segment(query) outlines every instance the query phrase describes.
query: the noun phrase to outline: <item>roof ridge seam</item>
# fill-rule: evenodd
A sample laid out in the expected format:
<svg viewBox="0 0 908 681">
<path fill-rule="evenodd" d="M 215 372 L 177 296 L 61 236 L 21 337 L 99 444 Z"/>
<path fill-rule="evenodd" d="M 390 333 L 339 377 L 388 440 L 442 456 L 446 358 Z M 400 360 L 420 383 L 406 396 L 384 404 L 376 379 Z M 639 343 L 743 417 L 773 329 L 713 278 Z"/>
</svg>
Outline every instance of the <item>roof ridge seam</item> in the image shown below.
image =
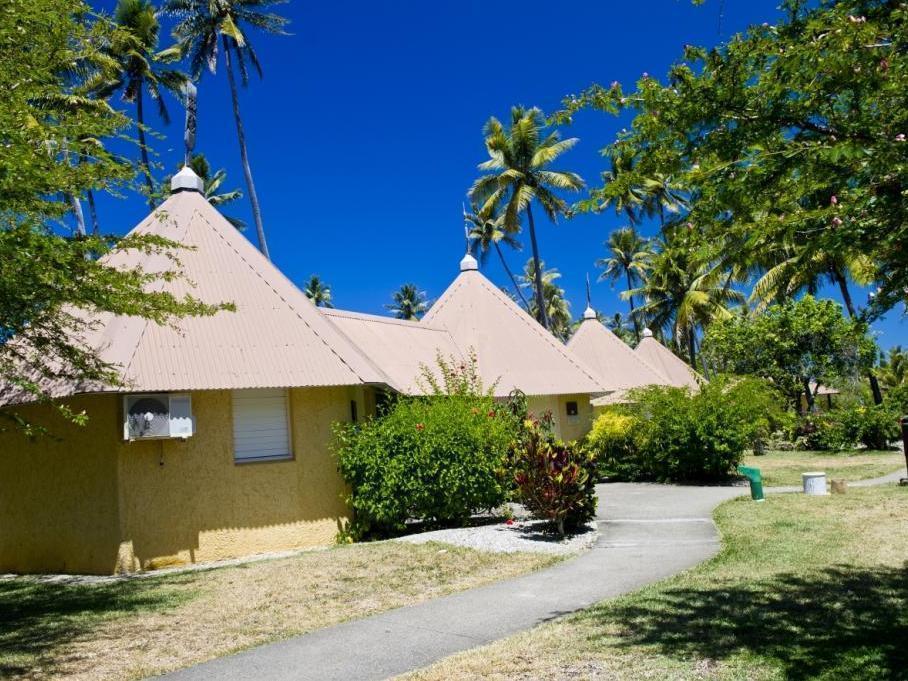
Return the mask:
<svg viewBox="0 0 908 681">
<path fill-rule="evenodd" d="M 596 385 L 601 387 L 600 380 L 591 375 L 585 367 L 573 358 L 564 344 L 559 342 L 551 333 L 540 324 L 531 318 L 528 323 L 526 318 L 530 315 L 519 314 L 507 304 L 506 308 L 519 320 L 532 329 L 555 349 L 576 368 L 589 378 Z M 500 295 L 502 299 L 516 306 L 516 303 L 508 298 L 493 286 L 487 286 L 485 277 L 481 277 L 480 284 L 484 286 L 490 291 L 497 295 Z"/>
<path fill-rule="evenodd" d="M 254 274 L 259 277 L 262 281 L 297 317 L 325 346 L 338 360 L 352 372 L 355 377 L 365 384 L 366 380 L 336 351 L 308 321 L 304 319 L 296 307 L 282 296 L 268 280 L 241 254 L 199 210 L 195 209 L 194 213 L 202 219 L 211 227 L 213 232 L 221 239 Z M 290 285 L 299 290 L 292 281 L 287 278 Z M 280 273 L 269 259 L 269 264 Z M 217 211 L 214 207 L 208 204 L 211 209 Z M 349 340 L 346 335 L 342 335 L 345 339 Z M 384 371 L 378 371 L 384 375 Z"/>
</svg>

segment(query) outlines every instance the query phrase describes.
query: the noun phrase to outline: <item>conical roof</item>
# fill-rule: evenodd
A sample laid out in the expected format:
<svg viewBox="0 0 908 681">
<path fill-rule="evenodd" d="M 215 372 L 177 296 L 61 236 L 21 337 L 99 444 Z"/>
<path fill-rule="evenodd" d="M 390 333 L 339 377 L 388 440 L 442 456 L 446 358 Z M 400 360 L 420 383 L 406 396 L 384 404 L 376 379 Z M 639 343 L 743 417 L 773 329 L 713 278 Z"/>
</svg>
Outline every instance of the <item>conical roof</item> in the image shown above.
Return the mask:
<svg viewBox="0 0 908 681">
<path fill-rule="evenodd" d="M 351 385 L 367 383 L 387 384 L 389 379 L 322 315 L 306 296 L 214 209 L 197 190 L 175 192 L 130 233 L 163 236 L 190 248 L 176 250 L 184 278 L 157 285 L 180 297 L 189 294 L 207 303 L 232 302 L 237 310 L 219 312 L 212 316 L 176 319 L 170 327 L 143 318 L 99 315 L 94 329 L 83 341 L 106 361 L 118 366 L 124 386 L 117 390 L 156 391 Z M 149 256 L 133 251 L 119 251 L 108 256 L 108 263 L 119 268 L 141 267 L 148 273 L 173 269 L 173 263 L 163 255 Z M 45 386 L 53 396 L 110 390 L 110 386 L 59 385 Z M 19 400 L 8 390 L 2 396 L 7 403 Z"/>
<path fill-rule="evenodd" d="M 478 271 L 471 268 L 463 268 L 459 275 L 423 318 L 425 324 L 446 329 L 464 352 L 475 351 L 481 376 L 487 387 L 496 384 L 495 394 L 501 396 L 506 395 L 516 388 L 529 395 L 601 393 L 610 390 L 567 348 Z"/>
<path fill-rule="evenodd" d="M 635 388 L 650 385 L 666 385 L 669 381 L 616 335 L 595 318 L 595 314 L 591 317 L 586 316 L 566 345 L 588 367 L 593 370 L 603 383 L 614 386 L 616 390 L 624 391 Z"/>
<path fill-rule="evenodd" d="M 650 365 L 656 369 L 668 380 L 669 384 L 678 387 L 689 387 L 695 389 L 699 387 L 700 377 L 683 361 L 651 335 L 645 335 L 635 349 L 635 353 Z"/>
</svg>

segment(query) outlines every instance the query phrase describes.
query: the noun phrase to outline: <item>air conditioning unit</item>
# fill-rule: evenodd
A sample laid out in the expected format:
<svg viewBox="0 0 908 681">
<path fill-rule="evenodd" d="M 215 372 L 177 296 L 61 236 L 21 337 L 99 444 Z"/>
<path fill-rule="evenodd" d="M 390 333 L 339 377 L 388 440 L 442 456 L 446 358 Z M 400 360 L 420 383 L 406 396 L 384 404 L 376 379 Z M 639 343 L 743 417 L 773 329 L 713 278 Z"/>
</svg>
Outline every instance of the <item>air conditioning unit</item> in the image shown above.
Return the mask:
<svg viewBox="0 0 908 681">
<path fill-rule="evenodd" d="M 159 394 L 124 395 L 124 417 L 123 434 L 124 440 L 134 440 L 176 438 L 186 439 L 194 434 L 194 423 L 191 406 L 191 397 L 187 394 Z"/>
</svg>

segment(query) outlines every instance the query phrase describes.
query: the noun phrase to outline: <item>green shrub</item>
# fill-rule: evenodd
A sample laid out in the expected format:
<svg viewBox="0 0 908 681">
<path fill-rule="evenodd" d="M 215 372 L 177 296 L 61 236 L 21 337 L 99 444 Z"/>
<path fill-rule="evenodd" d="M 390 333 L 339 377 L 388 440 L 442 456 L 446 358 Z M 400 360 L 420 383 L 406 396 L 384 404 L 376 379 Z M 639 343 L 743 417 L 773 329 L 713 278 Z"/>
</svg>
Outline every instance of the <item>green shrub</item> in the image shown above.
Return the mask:
<svg viewBox="0 0 908 681">
<path fill-rule="evenodd" d="M 892 410 L 899 416 L 908 416 L 908 382 L 888 389 L 885 394 L 884 403 L 889 405 Z"/>
<path fill-rule="evenodd" d="M 899 414 L 889 404 L 885 403 L 880 405 L 857 405 L 851 408 L 836 410 L 832 412 L 843 434 L 844 440 L 852 445 L 859 442 L 869 449 L 887 449 L 890 442 L 900 437 Z"/>
<path fill-rule="evenodd" d="M 420 520 L 442 525 L 462 522 L 478 510 L 494 508 L 505 501 L 509 482 L 505 473 L 506 456 L 516 433 L 515 419 L 490 397 L 462 394 L 449 396 L 437 395 L 425 398 L 402 398 L 391 405 L 383 416 L 358 425 L 340 424 L 335 427 L 339 470 L 350 487 L 348 501 L 353 511 L 353 519 L 349 531 L 355 538 L 386 536 L 403 531 L 408 520 Z"/>
<path fill-rule="evenodd" d="M 597 417 L 587 438 L 587 447 L 596 454 L 598 465 L 598 477 L 603 478 L 625 479 L 632 476 L 638 466 L 635 434 L 637 423 L 636 418 L 627 413 L 625 409 L 617 406 L 608 409 Z"/>
<path fill-rule="evenodd" d="M 528 419 L 524 423 L 523 431 L 512 447 L 512 463 L 517 499 L 537 517 L 551 522 L 560 536 L 579 527 L 594 517 L 596 507 L 595 484 L 596 461 L 594 453 L 575 442 L 565 443 L 555 439 L 545 419 L 541 420 Z"/>
<path fill-rule="evenodd" d="M 787 418 L 779 405 L 784 403 L 769 385 L 760 379 L 716 378 L 694 394 L 685 389 L 659 386 L 648 387 L 631 393 L 633 402 L 623 412 L 632 419 L 628 435 L 630 442 L 611 436 L 612 427 L 607 428 L 606 446 L 597 450 L 602 458 L 602 469 L 628 480 L 685 481 L 716 481 L 726 479 L 732 475 L 748 449 L 754 448 L 758 439 L 765 440 L 777 428 L 784 425 Z"/>
<path fill-rule="evenodd" d="M 832 412 L 818 412 L 802 416 L 797 427 L 797 441 L 801 444 L 800 448 L 809 451 L 839 451 L 853 448 L 857 440 L 847 435 L 839 418 L 839 414 Z"/>
</svg>

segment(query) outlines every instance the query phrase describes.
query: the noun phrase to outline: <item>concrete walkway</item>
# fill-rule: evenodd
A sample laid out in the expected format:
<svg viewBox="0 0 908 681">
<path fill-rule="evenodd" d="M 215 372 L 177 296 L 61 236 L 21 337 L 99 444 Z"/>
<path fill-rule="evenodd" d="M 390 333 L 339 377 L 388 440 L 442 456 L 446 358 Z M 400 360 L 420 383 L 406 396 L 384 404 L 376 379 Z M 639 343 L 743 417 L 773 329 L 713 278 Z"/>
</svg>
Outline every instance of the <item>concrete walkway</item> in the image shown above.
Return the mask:
<svg viewBox="0 0 908 681">
<path fill-rule="evenodd" d="M 539 572 L 316 631 L 303 636 L 249 650 L 170 674 L 165 678 L 184 681 L 219 680 L 369 681 L 383 679 L 428 665 L 448 655 L 497 640 L 609 598 L 624 594 L 693 566 L 717 553 L 720 543 L 710 514 L 718 503 L 747 492 L 747 487 L 691 487 L 617 483 L 599 486 L 601 535 L 592 549 L 573 559 Z"/>
</svg>

